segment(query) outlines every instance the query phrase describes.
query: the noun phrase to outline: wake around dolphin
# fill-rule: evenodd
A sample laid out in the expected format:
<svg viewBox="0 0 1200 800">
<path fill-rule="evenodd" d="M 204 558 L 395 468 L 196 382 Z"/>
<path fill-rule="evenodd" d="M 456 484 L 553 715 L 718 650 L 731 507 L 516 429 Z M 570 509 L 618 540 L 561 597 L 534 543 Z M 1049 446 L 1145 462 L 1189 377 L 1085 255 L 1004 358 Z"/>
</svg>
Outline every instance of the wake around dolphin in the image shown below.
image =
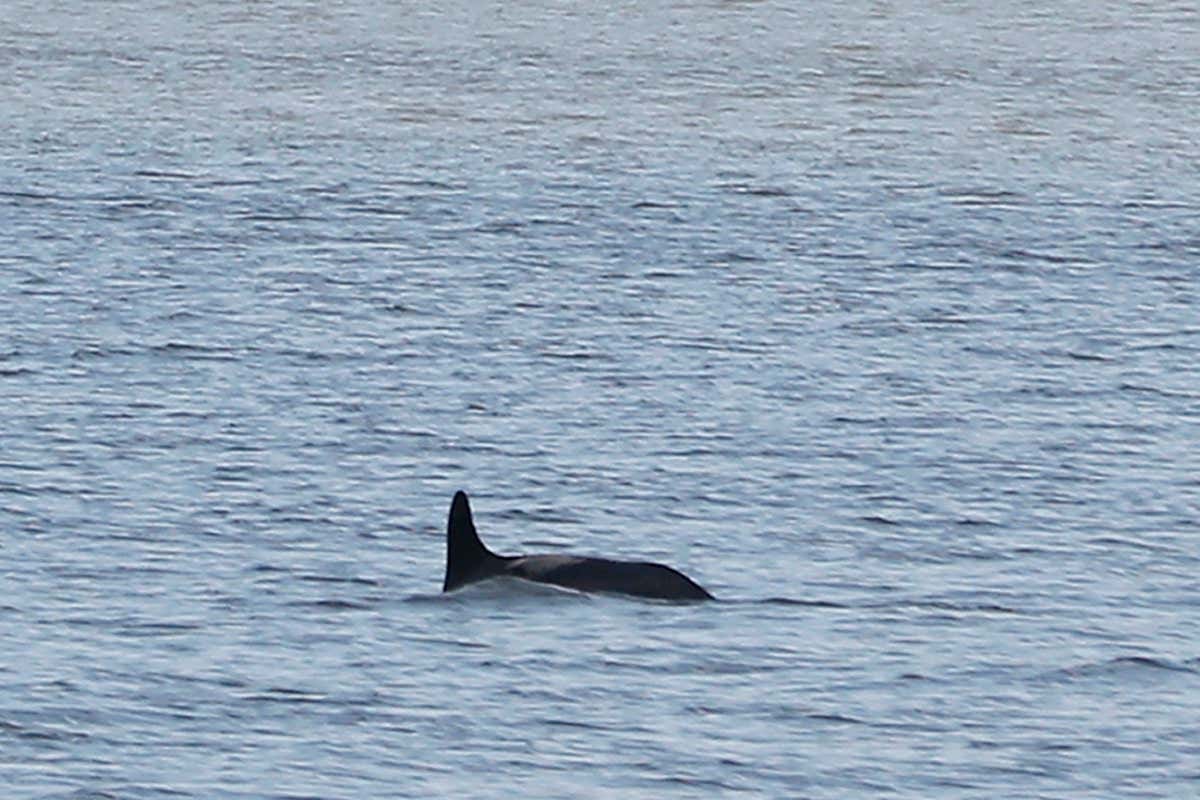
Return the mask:
<svg viewBox="0 0 1200 800">
<path fill-rule="evenodd" d="M 494 577 L 507 576 L 589 592 L 614 592 L 649 598 L 680 600 L 714 600 L 710 593 L 686 576 L 674 569 L 657 563 L 621 561 L 601 558 L 560 555 L 501 556 L 492 552 L 481 542 L 474 525 L 467 495 L 458 490 L 451 504 L 447 529 L 447 562 L 443 591 L 448 592 L 468 584 Z"/>
</svg>

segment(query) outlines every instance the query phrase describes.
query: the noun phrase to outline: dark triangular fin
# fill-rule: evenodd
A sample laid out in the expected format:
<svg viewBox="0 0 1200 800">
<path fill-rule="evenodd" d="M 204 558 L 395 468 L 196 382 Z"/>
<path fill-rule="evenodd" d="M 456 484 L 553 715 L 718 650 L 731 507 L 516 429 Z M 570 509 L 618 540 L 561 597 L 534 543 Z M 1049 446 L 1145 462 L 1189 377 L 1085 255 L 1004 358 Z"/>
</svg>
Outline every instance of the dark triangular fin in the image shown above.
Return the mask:
<svg viewBox="0 0 1200 800">
<path fill-rule="evenodd" d="M 490 576 L 496 572 L 501 559 L 486 548 L 478 537 L 474 524 L 467 495 L 462 491 L 458 491 L 453 498 L 449 514 L 447 529 L 447 559 L 443 591 L 450 591 L 470 582 Z"/>
</svg>

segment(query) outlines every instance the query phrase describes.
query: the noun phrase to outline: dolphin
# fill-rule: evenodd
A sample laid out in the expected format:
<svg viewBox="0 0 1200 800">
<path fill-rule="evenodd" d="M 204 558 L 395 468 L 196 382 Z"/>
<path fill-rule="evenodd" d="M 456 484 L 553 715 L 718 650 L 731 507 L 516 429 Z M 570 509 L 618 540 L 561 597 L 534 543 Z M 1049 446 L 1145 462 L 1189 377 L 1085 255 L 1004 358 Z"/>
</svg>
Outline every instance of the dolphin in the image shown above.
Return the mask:
<svg viewBox="0 0 1200 800">
<path fill-rule="evenodd" d="M 552 554 L 545 555 L 503 556 L 493 553 L 481 541 L 475 528 L 467 495 L 459 490 L 452 499 L 447 526 L 447 560 L 443 592 L 449 592 L 468 584 L 499 576 L 506 576 L 555 585 L 585 592 L 613 592 L 649 598 L 676 600 L 710 600 L 714 597 L 691 579 L 674 569 L 657 563 L 621 561 L 602 558 Z"/>
</svg>

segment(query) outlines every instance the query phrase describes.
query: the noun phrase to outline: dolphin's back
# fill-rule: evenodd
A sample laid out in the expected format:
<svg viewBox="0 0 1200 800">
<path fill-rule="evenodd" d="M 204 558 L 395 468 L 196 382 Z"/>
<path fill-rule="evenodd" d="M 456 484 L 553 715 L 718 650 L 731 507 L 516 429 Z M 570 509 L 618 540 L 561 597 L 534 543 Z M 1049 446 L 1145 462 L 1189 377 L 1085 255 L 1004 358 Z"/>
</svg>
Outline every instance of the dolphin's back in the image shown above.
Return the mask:
<svg viewBox="0 0 1200 800">
<path fill-rule="evenodd" d="M 464 492 L 458 491 L 453 498 L 447 524 L 447 559 L 443 591 L 452 591 L 467 584 L 498 576 L 511 576 L 588 592 L 615 592 L 650 598 L 681 600 L 704 600 L 715 599 L 707 591 L 677 570 L 661 564 L 564 555 L 500 556 L 489 550 L 481 541 L 475 528 L 468 498 Z"/>
<path fill-rule="evenodd" d="M 562 586 L 586 592 L 616 592 L 649 598 L 699 600 L 714 599 L 707 591 L 686 576 L 670 567 L 658 563 L 622 561 L 592 557 L 545 555 L 516 558 L 505 565 L 504 573 L 530 580 Z"/>
</svg>

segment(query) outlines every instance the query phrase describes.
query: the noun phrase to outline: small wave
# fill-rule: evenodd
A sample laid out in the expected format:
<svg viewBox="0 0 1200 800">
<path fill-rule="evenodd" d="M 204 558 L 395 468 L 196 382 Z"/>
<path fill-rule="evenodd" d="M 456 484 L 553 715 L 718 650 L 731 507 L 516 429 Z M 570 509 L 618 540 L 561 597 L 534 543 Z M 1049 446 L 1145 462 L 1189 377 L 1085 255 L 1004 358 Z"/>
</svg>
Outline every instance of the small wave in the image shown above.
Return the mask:
<svg viewBox="0 0 1200 800">
<path fill-rule="evenodd" d="M 300 601 L 289 603 L 289 606 L 294 607 L 334 611 L 350 611 L 369 610 L 373 607 L 371 603 L 338 599 L 323 599 L 314 601 Z"/>
<path fill-rule="evenodd" d="M 573 728 L 594 731 L 606 731 L 615 730 L 610 726 L 597 725 L 577 719 L 572 720 L 552 718 L 545 718 L 539 721 L 543 724 L 553 727 Z"/>
<path fill-rule="evenodd" d="M 79 789 L 68 792 L 52 794 L 42 796 L 41 800 L 122 800 L 120 795 L 112 794 L 106 791 L 90 789 Z"/>
<path fill-rule="evenodd" d="M 752 602 L 768 605 L 798 606 L 822 608 L 836 608 L 843 609 L 851 607 L 847 605 L 832 601 L 776 596 Z"/>
<path fill-rule="evenodd" d="M 755 197 L 772 198 L 790 197 L 793 191 L 781 186 L 754 185 L 743 183 L 730 183 L 719 187 L 727 192 L 735 195 Z"/>
<path fill-rule="evenodd" d="M 492 649 L 492 645 L 486 643 L 470 640 L 434 636 L 414 635 L 409 635 L 404 637 L 406 641 L 418 643 L 422 645 L 442 645 L 471 650 L 488 650 Z"/>
<path fill-rule="evenodd" d="M 203 628 L 203 624 L 191 622 L 144 622 L 123 625 L 118 629 L 118 633 L 131 637 L 161 637 L 186 634 Z"/>
<path fill-rule="evenodd" d="M 1021 614 L 1019 610 L 1011 607 L 995 603 L 983 602 L 922 601 L 916 601 L 898 604 L 917 608 L 968 613 Z"/>
<path fill-rule="evenodd" d="M 420 593 L 407 596 L 401 599 L 402 603 L 424 604 L 443 603 L 452 599 L 452 596 L 441 592 L 432 592 L 430 593 Z"/>
<path fill-rule="evenodd" d="M 156 170 L 145 169 L 134 171 L 134 175 L 139 177 L 181 180 L 194 180 L 202 176 L 196 173 L 179 172 Z"/>
<path fill-rule="evenodd" d="M 582 521 L 580 517 L 549 508 L 541 508 L 529 510 L 518 508 L 496 512 L 494 516 L 500 519 L 559 524 L 576 524 Z"/>
<path fill-rule="evenodd" d="M 86 732 L 80 731 L 65 730 L 49 726 L 41 725 L 32 726 L 0 719 L 0 734 L 10 735 L 20 739 L 59 742 L 73 742 L 89 740 L 90 736 Z"/>
<path fill-rule="evenodd" d="M 806 718 L 817 721 L 851 725 L 863 725 L 868 724 L 863 720 L 839 714 L 831 713 L 811 713 L 806 715 Z"/>
<path fill-rule="evenodd" d="M 84 345 L 73 350 L 70 357 L 75 361 L 95 360 L 113 357 L 131 356 L 136 354 L 135 350 L 127 347 L 115 346 L 104 347 L 91 345 Z"/>
<path fill-rule="evenodd" d="M 452 182 L 422 177 L 418 178 L 402 178 L 389 181 L 392 185 L 410 188 L 429 189 L 444 192 L 464 192 L 469 188 L 469 184 L 462 182 Z"/>
<path fill-rule="evenodd" d="M 1085 663 L 1061 669 L 1051 673 L 1051 677 L 1060 677 L 1069 679 L 1146 676 L 1176 674 L 1200 674 L 1200 659 L 1193 659 L 1182 662 L 1148 656 L 1121 656 L 1110 659 Z"/>
<path fill-rule="evenodd" d="M 741 788 L 737 785 L 713 778 L 706 778 L 691 776 L 667 776 L 654 779 L 656 782 L 676 786 L 698 789 L 702 791 L 725 792 L 737 791 Z"/>
<path fill-rule="evenodd" d="M 375 587 L 379 586 L 379 582 L 373 579 L 352 576 L 348 577 L 340 576 L 332 576 L 316 574 L 303 574 L 296 576 L 301 581 L 321 583 L 335 583 L 359 585 Z"/>
<path fill-rule="evenodd" d="M 1122 391 L 1156 395 L 1163 398 L 1193 400 L 1197 398 L 1196 393 L 1164 389 L 1159 387 L 1124 382 L 1119 385 L 1118 389 Z"/>
<path fill-rule="evenodd" d="M 1182 664 L 1177 664 L 1167 660 L 1144 656 L 1131 656 L 1112 659 L 1109 664 L 1118 669 L 1140 669 L 1163 670 L 1175 672 L 1196 672 L 1195 668 Z"/>
<path fill-rule="evenodd" d="M 761 602 L 797 605 L 809 605 L 835 608 L 901 612 L 905 609 L 933 612 L 947 612 L 957 614 L 990 614 L 1019 615 L 1029 613 L 1017 608 L 999 603 L 983 601 L 957 601 L 930 599 L 900 599 L 891 601 L 850 603 L 846 604 L 826 601 L 812 601 L 783 598 L 771 598 Z"/>
<path fill-rule="evenodd" d="M 765 260 L 757 255 L 734 251 L 726 251 L 709 259 L 709 263 L 715 265 L 727 265 L 743 263 L 759 263 Z"/>
<path fill-rule="evenodd" d="M 285 687 L 271 687 L 261 691 L 240 695 L 240 699 L 250 701 L 298 704 L 317 704 L 330 702 L 330 698 L 325 694 L 309 692 Z"/>
<path fill-rule="evenodd" d="M 1129 548 L 1154 553 L 1176 553 L 1180 550 L 1174 546 L 1134 538 L 1130 536 L 1101 536 L 1087 540 L 1087 544 L 1100 546 L 1106 548 Z"/>
<path fill-rule="evenodd" d="M 211 346 L 188 342 L 168 341 L 168 342 L 148 348 L 151 353 L 162 356 L 177 357 L 193 360 L 237 361 L 237 355 L 231 348 Z"/>
</svg>

